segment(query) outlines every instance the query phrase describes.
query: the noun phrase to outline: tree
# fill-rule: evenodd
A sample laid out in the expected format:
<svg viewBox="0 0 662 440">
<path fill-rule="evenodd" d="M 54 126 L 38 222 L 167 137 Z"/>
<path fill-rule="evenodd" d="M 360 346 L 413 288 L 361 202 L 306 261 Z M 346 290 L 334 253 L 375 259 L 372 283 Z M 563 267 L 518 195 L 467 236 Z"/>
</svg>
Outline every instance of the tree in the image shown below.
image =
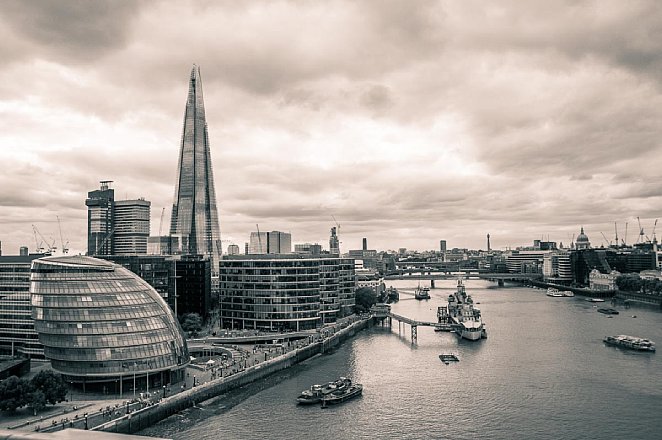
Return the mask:
<svg viewBox="0 0 662 440">
<path fill-rule="evenodd" d="M 195 334 L 202 329 L 203 323 L 203 319 L 199 314 L 195 313 L 189 313 L 184 315 L 183 315 L 180 321 L 183 330 L 187 332 Z"/>
<path fill-rule="evenodd" d="M 360 287 L 355 292 L 355 311 L 358 313 L 367 312 L 373 304 L 374 305 L 377 301 L 377 296 L 373 290 L 373 289 L 366 287 Z"/>
<path fill-rule="evenodd" d="M 25 406 L 28 402 L 29 395 L 32 391 L 30 383 L 24 379 L 20 379 L 16 376 L 12 376 L 0 382 L 0 410 L 12 412 L 21 407 Z"/>
<path fill-rule="evenodd" d="M 44 393 L 40 390 L 35 390 L 29 394 L 28 399 L 28 406 L 33 409 L 35 415 L 45 407 L 47 402 Z"/>
<path fill-rule="evenodd" d="M 619 290 L 623 291 L 634 292 L 639 292 L 642 287 L 642 281 L 638 274 L 626 274 L 616 277 L 616 284 Z"/>
<path fill-rule="evenodd" d="M 67 385 L 61 375 L 57 374 L 51 370 L 42 370 L 31 380 L 31 384 L 35 391 L 38 390 L 42 392 L 46 403 L 54 405 L 64 400 L 68 391 Z"/>
</svg>

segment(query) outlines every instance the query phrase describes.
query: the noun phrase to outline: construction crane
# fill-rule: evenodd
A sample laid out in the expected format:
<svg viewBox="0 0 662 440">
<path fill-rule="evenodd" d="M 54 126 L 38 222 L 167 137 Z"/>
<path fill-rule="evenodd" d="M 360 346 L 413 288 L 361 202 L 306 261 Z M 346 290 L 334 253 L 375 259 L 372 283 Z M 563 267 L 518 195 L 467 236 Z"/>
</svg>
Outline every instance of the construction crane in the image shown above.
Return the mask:
<svg viewBox="0 0 662 440">
<path fill-rule="evenodd" d="M 52 244 L 49 244 L 49 243 L 37 228 L 34 224 L 32 224 L 33 230 L 35 234 L 35 241 L 37 242 L 36 237 L 38 234 L 41 239 L 41 243 L 37 243 L 37 251 L 39 253 L 43 252 L 44 250 L 49 253 L 53 253 L 57 248 L 55 245 L 55 241 L 54 239 Z M 47 247 L 46 248 L 42 247 L 43 242 L 44 243 L 45 243 Z"/>
<path fill-rule="evenodd" d="M 623 239 L 623 246 L 625 246 L 627 245 L 626 240 L 627 242 L 628 225 L 628 222 L 626 222 L 625 225 L 625 237 Z"/>
<path fill-rule="evenodd" d="M 165 210 L 167 208 L 163 207 L 162 210 L 161 217 L 160 215 L 159 231 L 158 236 L 161 237 L 162 232 L 162 228 L 164 216 Z"/>
<path fill-rule="evenodd" d="M 107 241 L 112 237 L 114 233 L 117 228 L 117 226 L 115 226 L 104 238 L 101 242 L 97 247 L 96 250 L 96 254 L 99 255 L 109 255 L 112 253 L 112 249 L 106 254 L 101 254 L 100 252 L 103 248 Z"/>
<path fill-rule="evenodd" d="M 614 222 L 615 230 L 615 246 L 618 247 L 619 247 L 618 231 L 617 228 L 617 222 Z"/>
<path fill-rule="evenodd" d="M 608 246 L 611 246 L 611 243 L 607 238 L 603 232 L 601 232 L 602 235 L 604 239 Z"/>
<path fill-rule="evenodd" d="M 637 239 L 637 243 L 644 242 L 644 240 L 645 236 L 644 231 L 641 225 L 640 219 L 638 216 L 637 218 L 639 229 L 639 235 Z"/>
<path fill-rule="evenodd" d="M 336 225 L 337 229 L 337 233 L 339 236 L 340 230 L 340 225 L 335 218 L 336 217 L 332 215 L 332 217 Z"/>
<path fill-rule="evenodd" d="M 259 252 L 262 252 L 262 246 L 261 237 L 259 229 L 259 225 L 257 223 L 256 225 L 258 242 Z M 263 252 L 266 253 L 266 250 Z"/>
<path fill-rule="evenodd" d="M 653 228 L 652 233 L 653 242 L 657 242 L 655 233 L 656 227 L 658 220 L 659 219 L 655 219 L 655 220 Z"/>
<path fill-rule="evenodd" d="M 65 243 L 63 239 L 62 231 L 61 226 L 61 222 L 59 218 L 59 216 L 56 216 L 58 223 L 59 232 L 61 243 L 61 249 L 63 254 L 67 254 L 69 249 L 68 248 L 69 240 Z"/>
</svg>

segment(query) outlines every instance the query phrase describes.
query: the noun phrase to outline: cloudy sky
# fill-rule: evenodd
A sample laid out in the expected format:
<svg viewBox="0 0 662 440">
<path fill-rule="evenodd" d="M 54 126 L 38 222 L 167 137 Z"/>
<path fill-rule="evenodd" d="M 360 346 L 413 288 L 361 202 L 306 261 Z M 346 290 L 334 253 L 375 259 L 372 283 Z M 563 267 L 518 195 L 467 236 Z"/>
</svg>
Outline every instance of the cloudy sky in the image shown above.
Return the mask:
<svg viewBox="0 0 662 440">
<path fill-rule="evenodd" d="M 594 244 L 613 239 L 615 220 L 622 237 L 629 221 L 628 241 L 636 240 L 638 215 L 648 235 L 662 205 L 662 14 L 657 1 L 488 2 L 476 1 L 180 1 L 158 2 L 2 1 L 0 7 L 0 236 L 4 254 L 16 254 L 20 245 L 35 247 L 31 224 L 59 242 L 56 215 L 72 250 L 86 250 L 86 194 L 102 180 L 113 180 L 117 198 L 144 197 L 152 202 L 152 232 L 157 234 L 162 208 L 166 209 L 163 231 L 168 230 L 189 74 L 193 63 L 200 64 L 223 238 L 242 246 L 254 229 L 291 231 L 294 242 L 322 242 L 326 248 L 334 216 L 341 225 L 341 249 L 359 248 L 361 237 L 368 237 L 371 249 L 434 249 L 443 237 L 450 247 L 485 248 L 485 235 L 490 232 L 494 248 L 522 245 L 542 237 L 567 243 L 582 224 Z"/>
</svg>

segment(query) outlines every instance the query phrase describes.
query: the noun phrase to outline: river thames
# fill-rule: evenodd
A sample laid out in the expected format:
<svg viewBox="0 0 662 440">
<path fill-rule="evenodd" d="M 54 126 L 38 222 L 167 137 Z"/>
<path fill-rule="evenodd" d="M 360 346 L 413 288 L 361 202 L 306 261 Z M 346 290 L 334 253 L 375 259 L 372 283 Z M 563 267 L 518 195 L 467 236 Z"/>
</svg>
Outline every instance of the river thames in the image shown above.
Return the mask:
<svg viewBox="0 0 662 440">
<path fill-rule="evenodd" d="M 330 354 L 320 356 L 264 380 L 218 398 L 163 421 L 139 434 L 177 439 L 363 439 L 384 438 L 417 439 L 437 438 L 442 439 L 653 439 L 662 436 L 662 354 L 632 352 L 605 346 L 602 341 L 605 335 L 627 334 L 648 338 L 662 345 L 662 313 L 654 308 L 634 307 L 627 310 L 619 306 L 620 315 L 610 318 L 596 311 L 596 307 L 582 298 L 550 298 L 541 290 L 519 287 L 497 288 L 487 281 L 466 281 L 468 293 L 479 303 L 488 332 L 488 339 L 476 342 L 460 341 L 453 333 L 438 333 L 427 327 L 418 327 L 418 344 L 411 345 L 409 326 L 400 336 L 395 320 L 392 329 L 377 327 L 362 332 Z M 295 397 L 312 384 L 330 381 L 345 375 L 364 385 L 363 396 L 343 404 L 323 409 L 318 406 L 296 406 Z M 429 301 L 418 301 L 403 292 L 392 309 L 396 313 L 420 320 L 436 321 L 436 310 L 454 289 L 455 281 L 438 281 Z M 444 365 L 437 356 L 444 352 L 457 354 L 461 362 Z M 417 285 L 406 281 L 387 282 L 405 293 Z"/>
</svg>

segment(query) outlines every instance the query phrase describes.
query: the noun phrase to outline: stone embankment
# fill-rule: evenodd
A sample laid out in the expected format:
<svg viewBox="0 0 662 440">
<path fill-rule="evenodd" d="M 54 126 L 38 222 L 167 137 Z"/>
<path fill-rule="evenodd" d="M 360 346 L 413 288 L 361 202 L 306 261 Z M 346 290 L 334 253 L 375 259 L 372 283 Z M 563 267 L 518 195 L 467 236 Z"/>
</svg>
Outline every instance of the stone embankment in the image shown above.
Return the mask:
<svg viewBox="0 0 662 440">
<path fill-rule="evenodd" d="M 316 355 L 325 353 L 353 336 L 359 331 L 371 326 L 372 322 L 370 318 L 363 318 L 347 324 L 344 328 L 326 328 L 321 330 L 320 339 L 272 359 L 263 362 L 227 377 L 219 378 L 166 398 L 156 403 L 96 427 L 92 430 L 125 433 L 135 433 L 185 409 L 222 394 L 265 377 L 276 372 L 292 366 Z"/>
</svg>

